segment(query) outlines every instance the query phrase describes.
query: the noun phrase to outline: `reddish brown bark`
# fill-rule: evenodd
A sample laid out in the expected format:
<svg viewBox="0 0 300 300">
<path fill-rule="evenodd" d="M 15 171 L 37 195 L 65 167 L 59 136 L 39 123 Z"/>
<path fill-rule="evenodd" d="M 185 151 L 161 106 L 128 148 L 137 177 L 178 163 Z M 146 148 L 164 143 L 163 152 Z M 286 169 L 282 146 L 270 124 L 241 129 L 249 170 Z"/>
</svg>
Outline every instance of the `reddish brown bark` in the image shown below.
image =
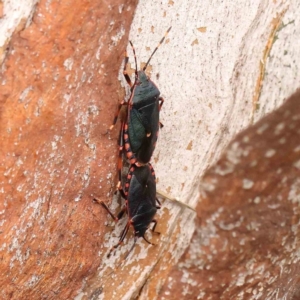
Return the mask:
<svg viewBox="0 0 300 300">
<path fill-rule="evenodd" d="M 127 43 L 129 30 L 137 0 L 91 1 L 65 1 L 40 1 L 29 26 L 13 36 L 2 68 L 0 98 L 0 137 L 1 143 L 0 188 L 1 260 L 0 299 L 71 299 L 82 285 L 82 279 L 94 273 L 101 261 L 98 253 L 103 237 L 105 212 L 92 203 L 93 194 L 105 201 L 110 201 L 115 182 L 117 148 L 116 143 L 117 130 L 112 133 L 112 140 L 104 134 L 112 121 L 117 103 L 124 96 L 117 77 Z"/>
</svg>

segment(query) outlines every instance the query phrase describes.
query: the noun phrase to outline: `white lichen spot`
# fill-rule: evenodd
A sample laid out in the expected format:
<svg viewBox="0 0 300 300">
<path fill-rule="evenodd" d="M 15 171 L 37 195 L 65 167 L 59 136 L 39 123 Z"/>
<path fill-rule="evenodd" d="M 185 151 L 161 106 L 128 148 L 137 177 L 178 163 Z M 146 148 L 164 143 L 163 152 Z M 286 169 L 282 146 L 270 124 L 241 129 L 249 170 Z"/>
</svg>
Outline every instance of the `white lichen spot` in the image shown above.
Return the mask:
<svg viewBox="0 0 300 300">
<path fill-rule="evenodd" d="M 255 197 L 253 202 L 256 204 L 259 204 L 261 200 L 259 196 L 258 196 L 256 197 Z"/>
<path fill-rule="evenodd" d="M 229 162 L 225 162 L 225 166 L 221 166 L 217 165 L 215 168 L 215 173 L 221 175 L 221 176 L 225 176 L 225 175 L 233 173 L 234 167 L 234 165 Z"/>
<path fill-rule="evenodd" d="M 204 291 L 200 291 L 199 296 L 198 294 L 197 299 L 204 299 L 204 298 L 206 294 Z"/>
<path fill-rule="evenodd" d="M 292 165 L 298 169 L 300 169 L 300 160 L 297 161 Z"/>
<path fill-rule="evenodd" d="M 236 283 L 236 286 L 243 286 L 245 282 L 245 275 L 240 274 Z"/>
<path fill-rule="evenodd" d="M 284 128 L 285 126 L 284 122 L 279 123 L 275 128 L 275 132 L 274 130 L 275 135 L 279 135 Z"/>
<path fill-rule="evenodd" d="M 102 43 L 98 48 L 96 54 L 97 55 L 95 55 L 97 60 L 100 60 L 100 56 L 102 45 Z"/>
<path fill-rule="evenodd" d="M 121 14 L 123 10 L 124 4 L 120 4 L 122 5 L 119 5 L 118 10 L 119 8 L 119 13 Z"/>
<path fill-rule="evenodd" d="M 285 144 L 286 142 L 286 138 L 282 137 L 283 138 L 279 139 L 279 143 L 281 144 Z"/>
<path fill-rule="evenodd" d="M 82 196 L 80 193 L 79 195 L 76 196 L 78 197 L 75 197 L 74 201 L 77 202 L 81 200 Z"/>
<path fill-rule="evenodd" d="M 239 143 L 237 142 L 233 142 L 235 143 L 232 143 L 229 149 L 228 149 L 226 154 L 227 158 L 228 161 L 234 164 L 238 164 L 240 161 L 240 157 L 242 156 L 243 152 L 243 150 L 239 147 Z"/>
<path fill-rule="evenodd" d="M 91 115 L 98 115 L 99 113 L 100 108 L 99 110 L 98 106 L 94 105 L 91 105 L 89 106 L 88 107 L 88 113 Z"/>
<path fill-rule="evenodd" d="M 57 148 L 57 143 L 55 142 L 51 142 L 52 150 L 56 150 Z"/>
<path fill-rule="evenodd" d="M 88 181 L 90 178 L 90 169 L 88 168 L 85 172 L 83 176 L 83 180 L 86 181 Z"/>
<path fill-rule="evenodd" d="M 109 45 L 108 49 L 111 51 L 113 47 L 115 47 L 119 42 L 121 40 L 125 33 L 125 30 L 123 26 L 121 25 L 120 31 L 114 36 L 111 37 L 112 42 L 113 41 L 112 45 Z"/>
<path fill-rule="evenodd" d="M 86 81 L 86 77 L 87 77 L 85 72 L 83 71 L 81 78 L 81 82 L 85 83 L 84 82 Z"/>
<path fill-rule="evenodd" d="M 33 86 L 30 86 L 24 90 L 21 94 L 18 101 L 19 103 L 23 103 L 25 100 L 29 92 L 33 90 Z"/>
<path fill-rule="evenodd" d="M 214 191 L 218 182 L 216 179 L 212 179 L 214 180 L 204 181 L 201 183 L 201 187 L 203 191 L 211 192 Z"/>
<path fill-rule="evenodd" d="M 300 150 L 300 145 L 298 146 L 295 148 L 294 147 L 294 152 L 299 152 Z"/>
<path fill-rule="evenodd" d="M 243 138 L 243 142 L 246 143 L 250 142 L 249 141 L 249 137 L 248 136 L 244 136 Z"/>
<path fill-rule="evenodd" d="M 257 134 L 261 134 L 260 135 L 269 127 L 269 124 L 266 123 L 264 124 L 259 128 L 257 130 Z"/>
<path fill-rule="evenodd" d="M 94 75 L 92 73 L 88 78 L 87 82 L 90 83 L 92 83 Z"/>
<path fill-rule="evenodd" d="M 249 230 L 253 230 L 258 231 L 259 229 L 260 224 L 257 222 L 254 221 L 250 222 L 250 223 L 246 225 L 246 228 Z"/>
<path fill-rule="evenodd" d="M 272 204 L 268 205 L 268 208 L 276 210 L 276 208 L 277 210 L 280 206 L 279 202 L 278 204 Z"/>
<path fill-rule="evenodd" d="M 243 188 L 246 189 L 251 189 L 253 187 L 254 183 L 252 180 L 248 179 L 243 179 Z"/>
<path fill-rule="evenodd" d="M 299 114 L 292 116 L 292 120 L 296 121 L 300 119 L 300 114 Z"/>
<path fill-rule="evenodd" d="M 277 152 L 273 149 L 271 149 L 267 150 L 267 152 L 265 153 L 265 157 L 269 158 L 273 156 L 275 156 L 273 155 Z"/>
<path fill-rule="evenodd" d="M 22 165 L 23 163 L 22 159 L 19 157 L 16 163 L 16 164 L 18 167 Z"/>
<path fill-rule="evenodd" d="M 36 285 L 36 284 L 39 280 L 39 276 L 35 275 L 33 275 L 29 280 L 27 283 L 27 286 L 32 287 Z"/>
<path fill-rule="evenodd" d="M 96 149 L 96 145 L 91 143 L 89 145 L 88 143 L 88 147 L 92 150 L 95 150 Z"/>
<path fill-rule="evenodd" d="M 64 94 L 63 96 L 64 100 L 68 103 L 70 101 L 71 95 L 72 94 Z"/>
<path fill-rule="evenodd" d="M 249 155 L 249 149 L 245 149 L 242 153 L 243 156 L 246 157 Z"/>
<path fill-rule="evenodd" d="M 74 60 L 73 62 L 73 58 L 67 58 L 64 62 L 63 64 L 65 68 L 67 71 L 71 71 L 73 66 Z"/>
<path fill-rule="evenodd" d="M 294 183 L 291 185 L 290 190 L 288 196 L 288 200 L 292 202 L 293 203 L 300 203 L 300 179 L 296 179 Z"/>
</svg>

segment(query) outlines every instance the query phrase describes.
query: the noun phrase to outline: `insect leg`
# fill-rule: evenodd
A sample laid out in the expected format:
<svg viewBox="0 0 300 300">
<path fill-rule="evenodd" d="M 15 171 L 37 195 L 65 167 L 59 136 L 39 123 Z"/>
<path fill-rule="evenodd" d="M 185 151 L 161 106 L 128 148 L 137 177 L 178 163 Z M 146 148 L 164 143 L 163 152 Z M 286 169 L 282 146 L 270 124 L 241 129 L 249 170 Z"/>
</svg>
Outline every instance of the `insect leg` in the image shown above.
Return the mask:
<svg viewBox="0 0 300 300">
<path fill-rule="evenodd" d="M 156 196 L 156 200 L 159 205 L 155 207 L 158 209 L 162 208 L 161 207 L 161 203 L 158 199 Z"/>
<path fill-rule="evenodd" d="M 161 97 L 159 97 L 158 100 L 160 101 L 159 106 L 159 110 L 161 110 L 161 108 L 164 102 L 164 99 Z"/>
<path fill-rule="evenodd" d="M 128 222 L 122 232 L 120 238 L 119 242 L 111 248 L 107 256 L 108 257 L 110 257 L 113 250 L 117 248 L 120 244 L 122 244 L 123 241 L 129 229 L 131 223 L 129 222 Z"/>
<path fill-rule="evenodd" d="M 153 233 L 160 234 L 160 232 L 155 231 L 155 229 L 157 225 L 157 220 L 156 219 L 152 219 L 154 220 L 150 221 L 154 223 L 152 230 Z"/>
<path fill-rule="evenodd" d="M 127 209 L 127 208 L 125 205 L 118 214 L 117 217 L 118 220 L 120 220 L 123 216 Z"/>
<path fill-rule="evenodd" d="M 124 141 L 123 134 L 124 136 L 124 130 L 125 122 L 123 121 L 121 125 L 121 127 L 119 137 L 119 151 L 117 167 L 118 171 L 118 178 L 119 180 L 117 185 L 117 189 L 119 190 L 123 189 L 121 188 L 122 170 L 123 164 L 122 157 Z"/>
<path fill-rule="evenodd" d="M 118 213 L 117 217 L 116 217 L 104 202 L 96 198 L 94 198 L 94 202 L 95 202 L 101 205 L 110 215 L 116 222 L 123 216 L 125 211 L 126 211 L 126 206 L 122 208 L 122 210 Z"/>
<path fill-rule="evenodd" d="M 113 120 L 113 122 L 109 129 L 110 130 L 112 130 L 114 127 L 116 123 L 122 107 L 124 105 L 128 105 L 128 102 L 126 102 L 123 100 L 118 106 L 115 116 Z"/>
<path fill-rule="evenodd" d="M 143 236 L 143 239 L 149 244 L 154 245 L 156 245 L 147 240 L 145 236 Z"/>
<path fill-rule="evenodd" d="M 125 78 L 126 81 L 130 87 L 132 87 L 132 83 L 130 78 L 127 72 L 127 66 L 129 58 L 126 50 L 125 52 L 125 56 L 124 63 L 123 74 Z"/>
<path fill-rule="evenodd" d="M 148 165 L 150 169 L 151 173 L 154 178 L 155 180 L 156 178 L 155 171 L 154 170 L 151 163 L 148 163 Z"/>
</svg>

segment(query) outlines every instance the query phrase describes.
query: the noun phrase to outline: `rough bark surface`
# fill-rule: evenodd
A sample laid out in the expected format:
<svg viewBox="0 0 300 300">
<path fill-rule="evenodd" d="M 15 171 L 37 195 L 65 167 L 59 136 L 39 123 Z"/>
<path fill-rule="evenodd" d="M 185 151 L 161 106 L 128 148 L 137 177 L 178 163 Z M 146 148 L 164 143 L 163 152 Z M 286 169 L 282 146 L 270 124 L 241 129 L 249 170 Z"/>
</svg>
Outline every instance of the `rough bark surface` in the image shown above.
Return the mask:
<svg viewBox="0 0 300 300">
<path fill-rule="evenodd" d="M 174 299 L 174 295 L 179 299 L 291 299 L 299 299 L 300 268 L 298 251 L 299 247 L 300 217 L 300 179 L 299 175 L 300 165 L 300 90 L 286 101 L 283 106 L 237 136 L 216 164 L 205 173 L 202 183 L 202 192 L 197 209 L 198 220 L 196 229 L 189 248 L 170 274 L 160 294 L 159 299 Z"/>
<path fill-rule="evenodd" d="M 146 235 L 156 246 L 139 241 L 129 258 L 122 260 L 133 243 L 132 231 L 110 259 L 105 258 L 108 251 L 117 242 L 126 218 L 115 227 L 104 225 L 110 217 L 98 206 L 90 202 L 94 196 L 106 201 L 114 211 L 119 211 L 121 203 L 118 199 L 112 199 L 115 185 L 118 125 L 107 137 L 103 135 L 111 123 L 118 102 L 123 100 L 124 93 L 116 77 L 122 61 L 123 51 L 128 42 L 127 35 L 137 1 L 42 1 L 30 0 L 14 1 L 0 0 L 0 61 L 4 60 L 1 70 L 0 101 L 0 157 L 1 161 L 0 184 L 1 205 L 0 214 L 1 236 L 0 251 L 3 258 L 1 283 L 4 288 L 1 296 L 16 299 L 26 294 L 27 298 L 67 299 L 76 295 L 75 299 L 155 299 L 163 285 L 170 270 L 188 246 L 194 231 L 194 212 L 169 199 L 163 200 L 163 207 L 157 214 L 159 236 Z M 138 3 L 130 33 L 137 55 L 138 65 L 145 63 L 167 29 L 172 25 L 172 30 L 151 61 L 148 70 L 152 79 L 158 86 L 165 101 L 161 113 L 163 126 L 152 161 L 158 179 L 157 188 L 170 198 L 176 198 L 196 208 L 199 199 L 201 178 L 207 169 L 218 160 L 223 150 L 237 133 L 276 108 L 297 88 L 300 80 L 299 64 L 300 18 L 300 1 L 239 0 L 217 1 L 179 0 L 148 1 L 142 0 Z M 129 73 L 132 73 L 134 59 L 129 46 Z M 1 16 L 1 2 L 4 10 Z"/>
<path fill-rule="evenodd" d="M 201 178 L 208 168 L 216 162 L 226 147 L 235 135 L 281 105 L 299 86 L 300 78 L 299 66 L 300 14 L 300 1 L 234 0 L 224 1 L 220 0 L 212 1 L 185 0 L 171 1 L 167 0 L 154 2 L 148 1 L 140 1 L 134 18 L 129 38 L 134 41 L 138 59 L 143 62 L 147 60 L 152 50 L 167 28 L 172 24 L 172 29 L 168 35 L 166 43 L 161 46 L 151 61 L 151 76 L 158 86 L 165 100 L 161 113 L 161 120 L 164 126 L 160 133 L 153 159 L 153 163 L 158 179 L 157 187 L 172 198 L 176 198 L 195 207 L 199 199 Z M 178 259 L 192 236 L 194 227 L 188 214 L 177 219 L 177 207 L 169 202 L 168 209 L 169 215 L 176 216 L 168 224 L 169 228 L 180 226 L 181 230 L 171 241 L 175 244 L 163 254 L 161 262 L 172 253 L 174 260 Z M 154 299 L 166 279 L 170 265 L 156 265 L 156 271 L 149 277 L 140 293 L 140 299 Z M 158 216 L 159 223 L 164 217 Z M 177 296 L 176 292 L 169 295 Z"/>
<path fill-rule="evenodd" d="M 124 93 L 117 80 L 118 73 L 127 43 L 129 29 L 136 4 L 136 0 L 90 1 L 66 1 L 41 1 L 36 7 L 32 7 L 32 21 L 25 29 L 23 24 L 10 39 L 1 70 L 0 106 L 0 165 L 0 210 L 1 240 L 0 245 L 1 299 L 71 299 L 96 270 L 102 259 L 99 250 L 102 244 L 106 215 L 101 208 L 92 203 L 92 195 L 109 202 L 115 187 L 116 154 L 117 150 L 116 140 L 117 131 L 113 132 L 111 138 L 104 134 L 112 121 L 117 102 L 121 100 Z"/>
</svg>

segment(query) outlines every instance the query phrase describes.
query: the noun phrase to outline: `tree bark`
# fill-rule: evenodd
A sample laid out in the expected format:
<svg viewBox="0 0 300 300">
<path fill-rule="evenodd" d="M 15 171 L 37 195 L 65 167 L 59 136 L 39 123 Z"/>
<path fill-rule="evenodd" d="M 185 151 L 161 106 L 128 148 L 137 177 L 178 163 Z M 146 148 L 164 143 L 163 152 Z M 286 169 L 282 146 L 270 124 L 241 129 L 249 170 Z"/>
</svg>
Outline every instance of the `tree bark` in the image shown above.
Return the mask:
<svg viewBox="0 0 300 300">
<path fill-rule="evenodd" d="M 175 199 L 197 209 L 196 230 L 193 240 L 202 246 L 195 236 L 205 226 L 198 218 L 203 217 L 202 178 L 208 169 L 216 163 L 234 136 L 280 106 L 298 87 L 300 76 L 298 71 L 300 30 L 299 4 L 294 1 L 195 1 L 139 1 L 129 35 L 129 29 L 137 1 L 107 1 L 96 3 L 85 1 L 41 1 L 35 6 L 35 0 L 23 4 L 30 7 L 18 15 L 8 10 L 5 1 L 2 22 L 13 16 L 15 26 L 6 29 L 5 38 L 0 40 L 2 60 L 0 97 L 1 109 L 1 170 L 0 179 L 2 233 L 0 247 L 3 260 L 1 271 L 8 276 L 2 278 L 2 297 L 15 299 L 26 298 L 68 299 L 76 295 L 76 299 L 153 299 L 174 296 L 175 290 L 166 286 L 175 271 L 180 271 L 180 264 L 171 271 L 189 244 L 195 229 L 195 211 L 171 199 Z M 127 260 L 122 260 L 134 242 L 130 231 L 124 243 L 109 259 L 105 256 L 117 240 L 125 220 L 113 228 L 104 210 L 92 202 L 94 195 L 103 200 L 116 212 L 121 206 L 120 201 L 113 197 L 116 181 L 117 140 L 119 125 L 107 135 L 103 135 L 111 124 L 118 102 L 124 99 L 124 89 L 127 85 L 121 74 L 117 75 L 122 66 L 123 52 L 128 43 L 128 34 L 135 47 L 139 66 L 144 64 L 170 25 L 171 31 L 152 59 L 147 70 L 165 100 L 160 117 L 163 125 L 152 161 L 157 177 L 157 189 L 167 197 L 162 197 L 163 207 L 157 215 L 159 236 L 146 235 L 156 246 L 139 241 Z M 129 74 L 134 73 L 134 59 L 129 46 Z M 181 272 L 175 284 L 183 288 L 188 286 Z M 217 208 L 207 200 L 204 211 Z M 204 231 L 201 238 L 208 240 L 209 232 Z M 187 293 L 182 299 L 191 299 Z"/>
</svg>

